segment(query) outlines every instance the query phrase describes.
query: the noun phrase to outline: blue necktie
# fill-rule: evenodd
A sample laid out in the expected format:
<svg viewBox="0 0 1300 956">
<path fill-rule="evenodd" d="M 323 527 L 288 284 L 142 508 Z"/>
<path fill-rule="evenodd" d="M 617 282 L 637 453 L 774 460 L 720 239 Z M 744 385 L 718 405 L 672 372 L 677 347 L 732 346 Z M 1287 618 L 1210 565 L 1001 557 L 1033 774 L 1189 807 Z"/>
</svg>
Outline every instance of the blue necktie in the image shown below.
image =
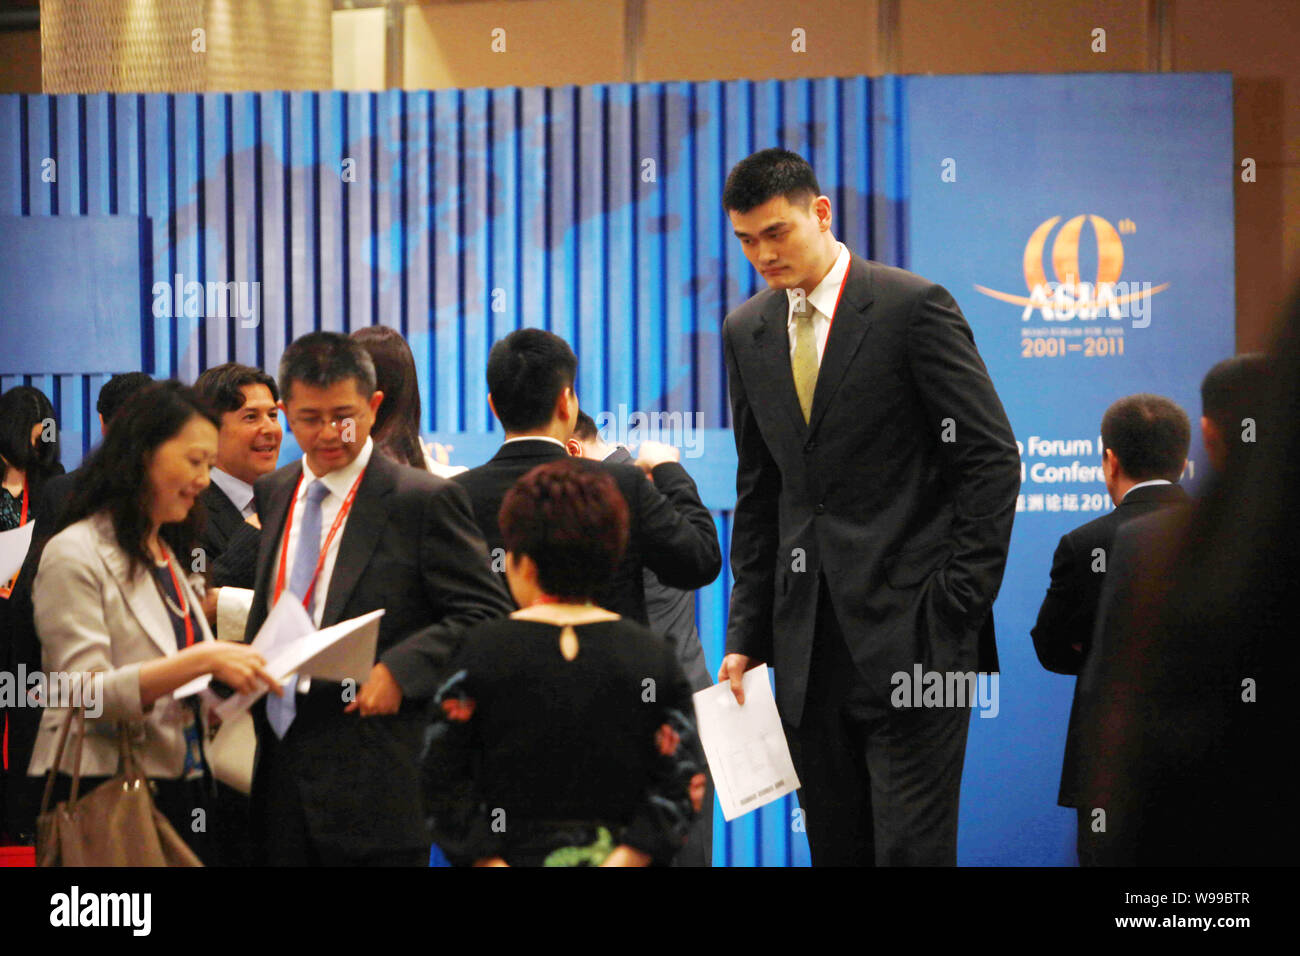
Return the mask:
<svg viewBox="0 0 1300 956">
<path fill-rule="evenodd" d="M 288 588 L 295 595 L 302 599 L 311 583 L 320 554 L 322 518 L 321 502 L 331 492 L 319 479 L 313 481 L 308 487 Z M 284 697 L 267 696 L 267 717 L 278 738 L 284 738 L 296 714 L 296 697 L 297 675 L 293 674 L 283 683 Z M 314 608 L 320 589 L 313 589 L 310 601 L 305 605 L 308 616 L 314 618 Z"/>
</svg>

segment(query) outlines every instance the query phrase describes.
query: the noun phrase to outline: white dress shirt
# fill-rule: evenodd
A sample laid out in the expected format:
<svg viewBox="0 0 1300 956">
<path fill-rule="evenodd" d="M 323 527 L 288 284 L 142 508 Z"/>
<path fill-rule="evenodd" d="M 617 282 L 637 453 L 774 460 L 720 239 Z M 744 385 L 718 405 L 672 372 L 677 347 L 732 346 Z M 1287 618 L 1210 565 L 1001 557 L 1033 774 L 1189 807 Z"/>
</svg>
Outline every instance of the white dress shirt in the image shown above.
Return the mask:
<svg viewBox="0 0 1300 956">
<path fill-rule="evenodd" d="M 568 451 L 565 443 L 557 439 L 550 436 L 540 435 L 526 435 L 513 437 L 505 440 L 502 444 L 508 444 L 513 442 L 526 441 L 545 441 L 553 443 Z"/>
<path fill-rule="evenodd" d="M 1121 499 L 1121 503 L 1132 491 L 1142 487 L 1160 485 L 1169 485 L 1173 483 L 1168 480 L 1162 479 L 1151 479 L 1135 484 L 1129 488 Z"/>
<path fill-rule="evenodd" d="M 245 518 L 255 514 L 254 493 L 253 486 L 216 467 L 211 467 L 210 472 L 211 480 L 229 499 Z"/>
<path fill-rule="evenodd" d="M 841 241 L 838 256 L 830 270 L 807 298 L 813 309 L 813 327 L 816 338 L 818 367 L 822 361 L 833 314 L 844 278 L 852 259 L 847 249 Z M 787 324 L 790 354 L 793 361 L 796 342 L 796 323 L 794 311 L 794 290 L 787 290 L 788 303 Z"/>
<path fill-rule="evenodd" d="M 363 448 L 352 462 L 319 478 L 331 492 L 321 501 L 321 539 L 316 552 L 322 547 L 350 489 L 369 461 L 373 450 L 373 442 L 368 436 Z M 303 476 L 292 507 L 292 519 L 287 546 L 285 582 L 292 580 L 294 564 L 308 488 L 318 476 L 314 474 L 304 457 L 302 462 Z M 329 548 L 323 567 L 314 587 L 315 605 L 312 617 L 316 627 L 320 627 L 339 548 L 349 519 L 345 517 Z M 277 553 L 275 574 L 278 580 L 279 553 Z"/>
</svg>

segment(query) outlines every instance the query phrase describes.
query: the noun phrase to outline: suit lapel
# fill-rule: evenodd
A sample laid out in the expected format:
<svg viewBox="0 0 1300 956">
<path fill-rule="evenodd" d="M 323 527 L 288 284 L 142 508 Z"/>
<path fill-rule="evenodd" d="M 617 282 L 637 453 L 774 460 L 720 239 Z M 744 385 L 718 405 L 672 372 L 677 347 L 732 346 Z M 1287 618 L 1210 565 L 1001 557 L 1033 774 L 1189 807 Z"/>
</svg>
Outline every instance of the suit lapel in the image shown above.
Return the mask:
<svg viewBox="0 0 1300 956">
<path fill-rule="evenodd" d="M 132 576 L 129 571 L 130 565 L 128 557 L 117 544 L 110 523 L 102 519 L 96 526 L 98 540 L 97 549 L 106 568 L 117 584 L 126 605 L 151 641 L 166 656 L 177 654 L 175 634 L 166 608 L 147 567 Z"/>
<path fill-rule="evenodd" d="M 794 385 L 787 325 L 788 315 L 788 298 L 783 291 L 775 291 L 768 298 L 762 309 L 760 322 L 754 333 L 754 341 L 769 387 L 799 435 L 803 435 L 807 429 Z"/>
<path fill-rule="evenodd" d="M 872 300 L 870 288 L 869 266 L 866 261 L 852 255 L 841 301 L 838 304 L 828 336 L 815 387 L 809 425 L 809 432 L 815 432 L 836 392 L 870 325 L 866 311 Z"/>
<path fill-rule="evenodd" d="M 338 552 L 331 575 L 328 594 L 321 621 L 322 628 L 337 622 L 368 563 L 382 535 L 387 520 L 385 498 L 396 485 L 396 466 L 388 461 L 380 451 L 374 449 L 343 529 Z"/>
<path fill-rule="evenodd" d="M 221 488 L 213 482 L 204 492 L 203 498 L 208 520 L 220 533 L 223 539 L 228 539 L 237 528 L 243 517 L 239 510 Z"/>
</svg>

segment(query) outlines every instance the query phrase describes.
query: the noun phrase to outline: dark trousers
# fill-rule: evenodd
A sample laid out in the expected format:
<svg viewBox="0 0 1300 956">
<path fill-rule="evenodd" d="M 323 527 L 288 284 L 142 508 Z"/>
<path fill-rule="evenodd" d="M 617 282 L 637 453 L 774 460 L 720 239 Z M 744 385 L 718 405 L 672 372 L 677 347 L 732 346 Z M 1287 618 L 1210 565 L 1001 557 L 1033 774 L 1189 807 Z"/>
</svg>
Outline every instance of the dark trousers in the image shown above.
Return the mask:
<svg viewBox="0 0 1300 956">
<path fill-rule="evenodd" d="M 895 708 L 871 696 L 850 655 L 823 580 L 820 591 L 817 625 L 804 710 L 799 728 L 785 727 L 800 784 L 799 799 L 814 866 L 955 866 L 959 792 L 971 708 Z"/>
<path fill-rule="evenodd" d="M 691 826 L 687 840 L 680 851 L 674 857 L 672 863 L 673 867 L 712 867 L 712 857 L 714 800 L 714 785 L 706 770 L 706 787 L 700 814 Z"/>
<path fill-rule="evenodd" d="M 294 746 L 295 731 L 301 732 L 303 723 L 322 713 L 336 714 L 341 706 L 337 686 L 314 681 L 310 693 L 297 695 L 297 715 L 283 742 L 276 737 L 265 716 L 265 705 L 261 702 L 254 710 L 258 739 L 258 757 L 250 810 L 251 828 L 256 864 L 273 866 L 429 866 L 430 844 L 419 847 L 393 847 L 366 853 L 351 852 L 313 839 L 293 759 L 285 750 Z M 350 714 L 349 720 L 366 719 Z"/>
</svg>

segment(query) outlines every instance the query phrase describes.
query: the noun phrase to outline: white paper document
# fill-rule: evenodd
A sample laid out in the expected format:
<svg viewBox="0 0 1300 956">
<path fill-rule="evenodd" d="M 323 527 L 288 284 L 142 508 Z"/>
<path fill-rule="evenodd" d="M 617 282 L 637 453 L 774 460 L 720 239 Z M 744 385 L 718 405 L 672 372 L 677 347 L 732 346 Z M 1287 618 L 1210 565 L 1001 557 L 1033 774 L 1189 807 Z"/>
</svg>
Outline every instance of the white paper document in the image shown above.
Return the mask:
<svg viewBox="0 0 1300 956">
<path fill-rule="evenodd" d="M 725 820 L 730 821 L 798 789 L 799 785 L 769 681 L 769 670 L 765 664 L 744 673 L 742 683 L 745 699 L 744 706 L 737 703 L 728 683 L 717 684 L 693 694 L 699 734 Z"/>
<path fill-rule="evenodd" d="M 267 661 L 267 670 L 282 684 L 292 674 L 340 682 L 351 679 L 359 686 L 367 680 L 374 664 L 380 618 L 385 612 L 380 609 L 317 631 L 312 625 L 299 601 L 289 595 L 276 605 L 254 642 Z M 246 710 L 268 691 L 263 689 L 251 694 L 234 694 L 217 706 L 214 712 L 224 721 Z M 282 606 L 297 609 L 286 611 L 282 617 L 275 614 Z M 294 686 L 284 687 L 285 693 L 294 693 Z M 305 633 L 301 628 L 303 619 L 308 627 Z M 265 646 L 258 645 L 265 633 Z"/>
<path fill-rule="evenodd" d="M 338 682 L 353 680 L 359 686 L 367 680 L 374 664 L 380 619 L 384 613 L 383 608 L 317 631 L 301 603 L 290 594 L 286 594 L 273 608 L 251 644 L 265 658 L 267 671 L 281 683 L 294 674 Z M 213 712 L 225 723 L 247 710 L 268 691 L 264 688 L 252 693 L 236 693 L 216 705 Z M 173 692 L 178 698 L 202 691 L 211 682 L 209 674 Z M 285 687 L 285 693 L 294 693 L 294 687 Z"/>
<path fill-rule="evenodd" d="M 22 567 L 32 541 L 35 522 L 30 521 L 18 527 L 0 533 L 0 586 L 4 586 Z"/>
<path fill-rule="evenodd" d="M 256 735 L 251 714 L 244 712 L 223 723 L 212 740 L 206 745 L 205 756 L 214 776 L 220 781 L 244 794 L 250 794 L 256 751 Z"/>
<path fill-rule="evenodd" d="M 215 635 L 219 640 L 243 641 L 246 622 L 252 607 L 255 592 L 250 589 L 223 586 L 217 590 L 217 622 Z"/>
</svg>

